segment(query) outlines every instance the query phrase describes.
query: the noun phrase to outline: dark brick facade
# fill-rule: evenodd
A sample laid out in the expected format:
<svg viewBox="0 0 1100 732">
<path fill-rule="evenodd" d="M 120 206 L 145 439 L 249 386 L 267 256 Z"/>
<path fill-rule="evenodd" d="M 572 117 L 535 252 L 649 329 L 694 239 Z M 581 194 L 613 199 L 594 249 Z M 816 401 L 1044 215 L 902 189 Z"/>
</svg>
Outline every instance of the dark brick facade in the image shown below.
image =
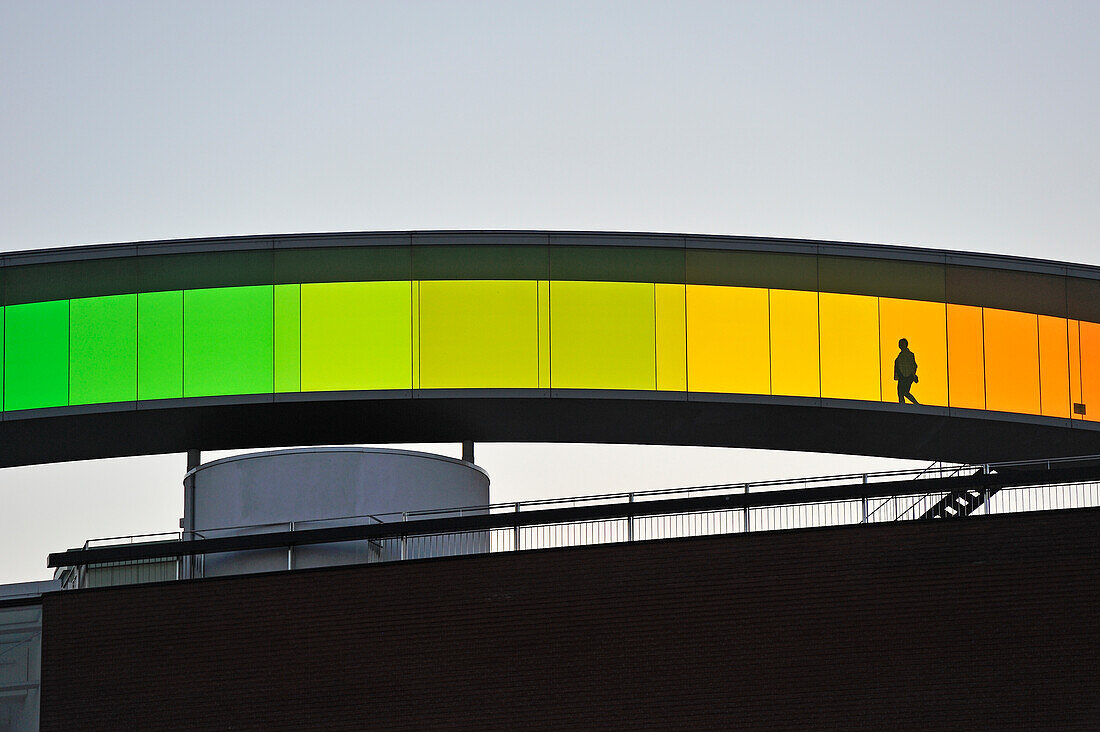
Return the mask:
<svg viewBox="0 0 1100 732">
<path fill-rule="evenodd" d="M 935 522 L 891 524 L 681 540 L 328 569 L 50 594 L 44 600 L 42 729 L 292 729 L 877 727 L 1095 728 L 1100 721 L 1100 509 Z"/>
</svg>

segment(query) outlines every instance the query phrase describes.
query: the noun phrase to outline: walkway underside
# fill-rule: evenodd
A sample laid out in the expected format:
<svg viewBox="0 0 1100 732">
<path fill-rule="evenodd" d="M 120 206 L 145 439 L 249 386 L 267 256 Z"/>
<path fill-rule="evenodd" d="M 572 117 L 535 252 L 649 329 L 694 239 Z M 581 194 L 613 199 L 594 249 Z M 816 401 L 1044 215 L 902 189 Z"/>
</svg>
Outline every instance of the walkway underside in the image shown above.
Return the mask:
<svg viewBox="0 0 1100 732">
<path fill-rule="evenodd" d="M 170 400 L 135 409 L 132 403 L 114 412 L 106 405 L 37 410 L 35 417 L 0 421 L 0 467 L 71 460 L 202 450 L 273 447 L 292 445 L 427 442 L 554 442 L 688 445 L 778 449 L 978 463 L 1100 453 L 1100 431 L 1095 423 L 980 411 L 834 400 L 696 395 L 689 400 L 655 392 L 469 391 L 445 392 L 371 392 L 312 394 Z"/>
</svg>

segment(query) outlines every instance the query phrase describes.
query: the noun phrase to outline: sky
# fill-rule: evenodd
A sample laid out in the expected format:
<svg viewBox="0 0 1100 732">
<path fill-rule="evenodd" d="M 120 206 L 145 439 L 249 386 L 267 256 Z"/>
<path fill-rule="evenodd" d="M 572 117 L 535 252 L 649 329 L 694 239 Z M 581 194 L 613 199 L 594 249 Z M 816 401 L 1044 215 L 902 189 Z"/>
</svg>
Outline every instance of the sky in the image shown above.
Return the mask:
<svg viewBox="0 0 1100 732">
<path fill-rule="evenodd" d="M 560 229 L 656 231 L 818 238 L 999 253 L 1100 264 L 1100 49 L 1100 3 L 1090 2 L 499 2 L 6 2 L 0 4 L 0 251 L 175 237 L 319 231 L 438 229 Z M 46 578 L 45 555 L 96 537 L 173 530 L 181 513 L 182 454 L 0 470 L 0 583 Z M 905 466 L 901 461 L 741 450 L 626 446 L 478 445 L 478 460 L 490 473 L 495 501 Z M 427 446 L 457 456 L 458 445 Z"/>
</svg>

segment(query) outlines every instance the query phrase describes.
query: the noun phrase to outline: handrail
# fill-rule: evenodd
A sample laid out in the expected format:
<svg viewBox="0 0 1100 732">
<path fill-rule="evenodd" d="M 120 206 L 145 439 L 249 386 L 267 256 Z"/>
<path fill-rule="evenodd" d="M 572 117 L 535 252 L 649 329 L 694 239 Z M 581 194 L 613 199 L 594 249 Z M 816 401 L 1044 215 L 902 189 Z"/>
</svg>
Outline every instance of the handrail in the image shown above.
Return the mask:
<svg viewBox="0 0 1100 732">
<path fill-rule="evenodd" d="M 901 521 L 914 510 L 922 502 L 934 494 L 933 492 L 929 492 L 913 501 L 908 508 L 897 516 L 895 520 Z M 981 471 L 988 474 L 988 466 L 982 466 Z M 956 470 L 954 474 L 956 474 L 963 468 L 960 465 Z"/>
<path fill-rule="evenodd" d="M 934 492 L 928 492 L 914 500 L 912 504 L 903 512 L 899 513 L 894 520 L 900 521 L 922 502 L 934 494 Z M 959 464 L 954 466 L 954 468 L 946 477 L 950 478 L 958 475 L 961 470 L 972 467 L 968 465 Z M 864 518 L 863 523 L 869 523 L 871 518 L 887 505 L 885 502 L 877 507 Z M 926 471 L 922 471 L 915 480 L 920 478 Z M 941 467 L 941 478 L 942 474 L 943 467 Z M 934 462 L 932 465 L 938 464 Z"/>
<path fill-rule="evenodd" d="M 815 484 L 861 480 L 867 484 L 909 476 L 913 481 L 930 479 L 923 477 L 936 464 L 944 465 L 940 460 L 923 468 L 839 474 L 730 483 L 724 483 L 556 498 L 536 499 L 526 501 L 457 506 L 413 511 L 355 515 L 319 519 L 315 521 L 351 521 L 359 519 L 372 519 L 381 523 L 389 521 L 403 521 L 413 517 L 427 517 L 455 514 L 529 511 L 541 507 L 554 505 L 618 501 L 627 502 L 644 502 L 650 498 L 698 492 L 715 493 L 725 491 L 736 494 L 747 492 L 759 492 L 763 489 L 802 484 L 808 489 Z M 1093 461 L 1100 463 L 1100 454 L 1074 457 L 989 463 L 987 469 L 1035 467 L 1051 470 L 1053 465 Z M 201 531 L 210 534 L 225 531 L 239 532 L 284 525 L 291 522 L 283 521 L 240 526 L 206 527 Z M 91 539 L 85 542 L 85 548 L 96 542 L 129 540 L 133 538 L 170 534 L 175 532 L 156 533 Z M 984 467 L 976 464 L 950 464 L 946 467 L 954 467 L 953 476 L 963 469 Z M 199 532 L 181 532 L 197 536 Z M 883 507 L 879 506 L 869 516 Z"/>
<path fill-rule="evenodd" d="M 108 541 L 120 541 L 125 540 L 132 544 L 135 539 L 142 539 L 152 537 L 174 536 L 181 539 L 183 532 L 171 531 L 155 532 L 142 534 L 118 536 L 112 537 L 104 537 L 86 540 L 84 544 L 85 549 L 91 548 L 90 545 L 97 542 Z"/>
<path fill-rule="evenodd" d="M 888 504 L 884 502 L 869 513 L 865 513 L 861 523 L 870 523 L 872 518 Z M 942 461 L 934 461 L 924 468 L 915 476 L 914 480 L 918 480 L 927 472 L 937 465 L 942 465 Z"/>
<path fill-rule="evenodd" d="M 111 547 L 102 547 L 51 554 L 48 563 L 50 567 L 82 565 L 105 562 L 188 556 L 211 553 L 371 539 L 395 538 L 600 520 L 633 519 L 637 517 L 783 506 L 832 503 L 865 498 L 911 495 L 912 479 L 873 484 L 864 483 L 753 493 L 745 493 L 608 504 L 597 504 L 568 508 L 553 508 L 522 512 L 490 513 L 458 517 L 426 518 L 410 521 L 350 525 L 319 529 L 247 534 L 188 541 L 138 543 Z M 963 476 L 924 479 L 921 484 L 933 483 L 946 492 L 968 488 L 999 489 L 1016 486 L 1049 485 L 1100 481 L 1100 465 L 1049 469 L 1040 481 L 1028 471 L 984 472 Z"/>
</svg>

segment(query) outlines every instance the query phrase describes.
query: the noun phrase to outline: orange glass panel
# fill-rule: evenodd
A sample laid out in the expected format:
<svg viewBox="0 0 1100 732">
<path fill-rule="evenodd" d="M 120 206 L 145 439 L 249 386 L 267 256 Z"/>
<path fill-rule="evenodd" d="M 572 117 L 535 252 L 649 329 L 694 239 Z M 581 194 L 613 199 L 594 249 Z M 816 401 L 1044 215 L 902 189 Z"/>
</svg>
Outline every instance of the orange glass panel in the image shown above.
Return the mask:
<svg viewBox="0 0 1100 732">
<path fill-rule="evenodd" d="M 881 397 L 879 366 L 878 298 L 860 295 L 820 293 L 821 397 L 878 401 Z"/>
<path fill-rule="evenodd" d="M 1038 315 L 1041 413 L 1047 416 L 1070 417 L 1070 400 L 1067 321 L 1063 318 Z"/>
<path fill-rule="evenodd" d="M 820 396 L 818 309 L 818 293 L 812 292 L 772 289 L 770 293 L 770 336 L 772 393 L 777 395 L 815 397 Z"/>
<path fill-rule="evenodd" d="M 899 353 L 898 340 L 905 338 L 916 359 L 918 382 L 912 386 L 911 393 L 922 404 L 946 406 L 948 401 L 947 335 L 946 306 L 942 303 L 889 298 L 879 298 L 880 339 L 880 373 L 882 401 L 892 402 L 897 400 L 896 382 L 894 378 L 894 362 Z"/>
<path fill-rule="evenodd" d="M 770 394 L 769 323 L 768 290 L 759 288 L 687 285 L 688 386 L 690 391 L 762 394 Z"/>
<path fill-rule="evenodd" d="M 990 308 L 983 310 L 987 408 L 991 410 L 1035 414 L 1040 414 L 1038 328 L 1036 315 Z"/>
<path fill-rule="evenodd" d="M 983 339 L 982 308 L 962 305 L 947 304 L 948 345 L 949 405 L 953 407 L 976 409 L 985 409 L 984 337 Z"/>
<path fill-rule="evenodd" d="M 1082 402 L 1085 406 L 1086 413 L 1085 418 L 1090 421 L 1100 421 L 1100 324 L 1082 321 L 1079 325 L 1080 329 L 1081 376 L 1082 386 Z"/>
<path fill-rule="evenodd" d="M 1076 405 L 1084 403 L 1081 390 L 1081 357 L 1079 320 L 1068 320 L 1070 388 L 1072 403 Z M 1084 419 L 1085 415 L 1077 414 L 1076 408 L 1071 415 L 1073 419 Z"/>
</svg>

